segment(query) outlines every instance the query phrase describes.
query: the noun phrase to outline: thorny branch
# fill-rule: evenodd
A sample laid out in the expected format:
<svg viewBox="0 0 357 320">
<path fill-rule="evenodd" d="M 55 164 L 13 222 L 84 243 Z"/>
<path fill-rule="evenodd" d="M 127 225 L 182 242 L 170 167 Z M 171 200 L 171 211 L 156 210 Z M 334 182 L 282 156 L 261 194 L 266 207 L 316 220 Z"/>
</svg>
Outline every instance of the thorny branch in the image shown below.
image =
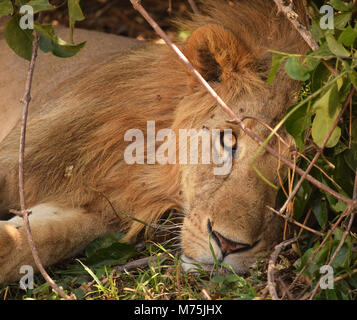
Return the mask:
<svg viewBox="0 0 357 320">
<path fill-rule="evenodd" d="M 27 235 L 28 242 L 36 265 L 41 273 L 45 279 L 50 285 L 63 299 L 71 300 L 75 297 L 70 297 L 64 293 L 64 291 L 58 287 L 48 274 L 44 268 L 39 257 L 32 235 L 29 222 L 29 217 L 30 211 L 26 207 L 25 195 L 24 188 L 24 157 L 26 133 L 27 121 L 29 106 L 31 99 L 31 89 L 33 76 L 35 65 L 39 44 L 39 37 L 37 33 L 35 33 L 35 41 L 34 39 L 32 54 L 29 68 L 26 83 L 25 94 L 21 102 L 24 104 L 21 125 L 21 132 L 19 154 L 19 193 L 21 210 L 20 214 L 23 218 L 26 231 Z"/>
<path fill-rule="evenodd" d="M 268 266 L 267 279 L 267 286 L 270 294 L 273 300 L 279 300 L 279 298 L 276 291 L 275 284 L 275 277 L 274 273 L 276 261 L 282 249 L 283 249 L 287 246 L 290 245 L 298 240 L 298 238 L 293 238 L 280 243 L 280 244 L 276 245 L 273 252 L 270 257 Z"/>
<path fill-rule="evenodd" d="M 283 13 L 292 24 L 297 31 L 298 31 L 305 41 L 313 51 L 317 50 L 319 47 L 318 45 L 311 35 L 311 34 L 306 28 L 299 20 L 299 16 L 298 15 L 294 10 L 293 5 L 293 1 L 291 0 L 284 1 L 282 0 L 274 0 L 275 3 L 278 8 L 278 11 Z"/>
</svg>

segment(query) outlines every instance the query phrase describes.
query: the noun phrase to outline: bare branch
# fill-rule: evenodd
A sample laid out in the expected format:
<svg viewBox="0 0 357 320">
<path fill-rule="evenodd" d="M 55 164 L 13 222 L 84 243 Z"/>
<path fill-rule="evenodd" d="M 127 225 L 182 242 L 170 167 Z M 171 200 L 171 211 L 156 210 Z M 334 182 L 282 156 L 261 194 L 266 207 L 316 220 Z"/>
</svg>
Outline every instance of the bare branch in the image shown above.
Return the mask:
<svg viewBox="0 0 357 320">
<path fill-rule="evenodd" d="M 35 262 L 39 270 L 45 279 L 56 292 L 63 298 L 69 300 L 75 299 L 75 297 L 66 295 L 63 290 L 58 287 L 45 270 L 43 266 L 39 257 L 38 252 L 34 243 L 30 227 L 29 221 L 29 217 L 30 211 L 26 209 L 26 205 L 24 187 L 24 157 L 26 133 L 27 121 L 29 106 L 31 99 L 31 89 L 33 76 L 35 65 L 39 44 L 39 37 L 36 32 L 35 37 L 33 45 L 33 49 L 29 68 L 26 83 L 25 93 L 23 99 L 20 101 L 24 104 L 21 125 L 21 132 L 19 154 L 19 192 L 21 211 L 21 216 L 23 217 L 29 245 Z"/>
<path fill-rule="evenodd" d="M 302 224 L 290 217 L 285 216 L 278 211 L 269 206 L 266 206 L 267 208 L 276 214 L 283 218 L 289 222 L 294 224 L 298 226 L 303 229 L 304 229 L 321 237 L 323 236 L 323 233 L 317 231 L 303 224 Z"/>
<path fill-rule="evenodd" d="M 274 275 L 276 261 L 282 249 L 283 249 L 287 246 L 290 245 L 298 240 L 298 238 L 291 238 L 293 239 L 286 240 L 275 246 L 274 250 L 270 257 L 268 266 L 267 279 L 267 287 L 271 296 L 273 300 L 280 300 L 277 294 L 275 286 L 275 273 Z M 289 290 L 288 288 L 287 291 Z"/>
<path fill-rule="evenodd" d="M 200 11 L 197 6 L 194 0 L 188 0 L 188 2 L 192 9 L 195 14 L 200 14 Z"/>
<path fill-rule="evenodd" d="M 311 34 L 306 28 L 299 20 L 298 18 L 299 18 L 298 14 L 294 11 L 293 5 L 293 1 L 291 0 L 274 0 L 274 1 L 278 8 L 279 12 L 282 12 L 292 24 L 294 27 L 296 29 L 313 51 L 317 50 L 319 47 L 315 40 L 313 39 Z"/>
</svg>

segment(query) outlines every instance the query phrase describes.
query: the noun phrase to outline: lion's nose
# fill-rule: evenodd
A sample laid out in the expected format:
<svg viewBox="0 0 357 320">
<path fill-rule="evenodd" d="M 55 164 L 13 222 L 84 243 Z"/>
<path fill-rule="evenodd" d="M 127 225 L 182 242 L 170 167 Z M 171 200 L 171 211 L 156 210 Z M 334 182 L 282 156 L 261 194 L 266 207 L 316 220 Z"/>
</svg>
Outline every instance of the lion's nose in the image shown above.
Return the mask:
<svg viewBox="0 0 357 320">
<path fill-rule="evenodd" d="M 212 230 L 212 227 L 210 221 L 208 221 L 208 227 L 209 231 L 212 235 L 212 238 L 215 240 L 219 247 L 222 252 L 223 256 L 226 256 L 230 254 L 251 249 L 257 244 L 258 243 L 256 243 L 252 245 L 236 242 L 229 239 L 223 236 L 223 235 L 216 231 Z"/>
<path fill-rule="evenodd" d="M 223 256 L 226 256 L 232 253 L 240 251 L 244 249 L 249 249 L 251 246 L 247 244 L 238 243 L 226 238 L 216 231 L 212 231 L 213 238 L 214 238 L 222 252 Z"/>
</svg>

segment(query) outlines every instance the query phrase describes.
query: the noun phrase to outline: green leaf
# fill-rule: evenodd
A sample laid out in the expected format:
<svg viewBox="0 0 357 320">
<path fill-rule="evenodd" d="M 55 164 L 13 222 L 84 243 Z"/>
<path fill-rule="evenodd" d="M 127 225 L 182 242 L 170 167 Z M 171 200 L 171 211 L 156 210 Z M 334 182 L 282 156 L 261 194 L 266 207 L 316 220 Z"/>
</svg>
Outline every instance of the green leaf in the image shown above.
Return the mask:
<svg viewBox="0 0 357 320">
<path fill-rule="evenodd" d="M 272 67 L 268 76 L 267 82 L 268 84 L 272 84 L 275 78 L 276 74 L 277 73 L 279 68 L 281 64 L 286 58 L 287 57 L 274 55 L 272 57 Z"/>
<path fill-rule="evenodd" d="M 37 13 L 43 11 L 51 10 L 55 9 L 55 7 L 51 5 L 48 1 L 49 0 L 31 0 L 26 4 L 32 7 L 34 11 L 34 13 Z"/>
<path fill-rule="evenodd" d="M 12 0 L 2 0 L 0 3 L 0 18 L 1 16 L 12 15 L 13 13 L 13 7 L 11 1 Z"/>
<path fill-rule="evenodd" d="M 309 104 L 305 104 L 305 105 L 296 110 L 285 122 L 285 127 L 287 131 L 290 135 L 294 137 L 296 144 L 300 151 L 303 151 L 304 147 L 304 136 L 305 130 L 311 126 L 311 121 L 312 113 L 311 115 Z M 287 113 L 295 106 L 294 104 L 287 109 Z"/>
<path fill-rule="evenodd" d="M 318 19 L 312 19 L 311 29 L 311 33 L 314 39 L 314 40 L 318 42 L 324 35 L 323 31 L 320 26 L 320 20 Z"/>
<path fill-rule="evenodd" d="M 306 269 L 304 273 L 312 279 L 317 276 L 320 276 L 320 266 L 324 264 L 329 250 L 329 246 L 328 241 L 319 251 L 316 255 L 313 260 Z M 299 266 L 300 271 L 306 264 L 306 263 L 320 244 L 319 242 L 316 242 L 314 246 L 306 251 L 303 255 L 300 260 L 301 262 Z"/>
<path fill-rule="evenodd" d="M 87 257 L 85 261 L 86 264 L 92 267 L 97 267 L 105 265 L 121 264 L 125 264 L 130 258 L 138 254 L 134 247 L 130 244 L 118 242 L 122 239 L 122 234 L 118 233 L 113 233 L 99 238 L 92 242 L 86 249 L 86 253 Z"/>
<path fill-rule="evenodd" d="M 333 124 L 333 123 L 337 116 L 338 111 L 334 117 L 329 117 L 327 113 L 323 111 L 318 111 L 313 121 L 312 128 L 312 136 L 314 141 L 317 145 L 321 147 L 325 138 Z M 334 130 L 331 136 L 326 144 L 326 148 L 331 148 L 335 146 L 338 142 L 340 138 L 341 134 L 341 128 L 337 126 Z"/>
<path fill-rule="evenodd" d="M 20 28 L 19 23 L 21 16 L 19 15 L 14 15 L 11 20 L 7 24 L 5 30 L 5 38 L 7 43 L 12 50 L 19 56 L 25 59 L 30 61 L 31 59 L 33 44 L 34 37 L 32 34 L 32 30 L 28 29 L 24 30 Z"/>
<path fill-rule="evenodd" d="M 40 37 L 40 41 L 39 45 L 41 50 L 45 52 L 52 52 L 56 56 L 64 58 L 71 57 L 78 53 L 84 46 L 85 42 L 80 43 L 76 45 L 71 44 L 66 42 L 57 36 L 55 33 L 52 25 L 41 25 L 35 22 L 35 29 L 38 33 Z"/>
<path fill-rule="evenodd" d="M 357 89 L 357 72 L 355 70 L 351 69 L 349 73 L 349 77 L 355 89 Z"/>
<path fill-rule="evenodd" d="M 352 46 L 357 36 L 357 29 L 350 26 L 347 27 L 347 28 L 343 30 L 338 39 L 338 42 L 341 43 L 346 46 Z"/>
<path fill-rule="evenodd" d="M 338 296 L 336 292 L 336 290 L 332 289 L 326 289 L 325 292 L 326 296 L 326 300 L 339 300 L 338 297 Z"/>
<path fill-rule="evenodd" d="M 346 204 L 332 196 L 327 192 L 323 191 L 323 192 L 327 199 L 331 209 L 332 209 L 337 213 L 344 211 L 346 207 Z M 325 185 L 330 187 L 329 183 L 325 178 L 324 176 L 321 176 L 321 182 Z M 343 195 L 348 197 L 348 196 L 345 192 L 340 190 L 340 193 Z"/>
<path fill-rule="evenodd" d="M 85 18 L 80 5 L 80 0 L 68 0 L 68 10 L 69 18 L 70 34 L 70 38 L 72 43 L 74 42 L 73 39 L 73 35 L 75 23 L 77 21 L 81 21 L 85 19 Z"/>
<path fill-rule="evenodd" d="M 110 233 L 91 242 L 86 248 L 85 252 L 87 257 L 90 257 L 96 254 L 97 251 L 103 248 L 106 248 L 110 246 L 114 243 L 118 243 L 123 237 L 123 233 Z"/>
<path fill-rule="evenodd" d="M 328 80 L 331 75 L 330 71 L 327 68 L 323 63 L 320 63 L 317 67 L 313 72 L 311 80 L 311 91 L 314 92 L 318 90 L 324 86 L 324 85 Z"/>
<path fill-rule="evenodd" d="M 350 168 L 345 159 L 345 155 L 348 151 L 347 149 L 344 153 L 334 157 L 333 162 L 334 160 L 335 169 L 333 173 L 333 177 L 337 184 L 342 188 L 344 192 L 350 195 L 352 195 L 353 189 L 354 179 L 353 171 L 350 172 Z"/>
<path fill-rule="evenodd" d="M 338 89 L 342 87 L 343 82 L 339 82 L 341 83 L 336 84 L 331 88 L 319 99 L 315 102 L 312 109 L 316 114 L 312 124 L 312 136 L 314 141 L 320 148 L 322 144 L 337 117 L 339 112 L 341 108 L 339 96 Z M 341 135 L 341 129 L 338 127 L 336 127 L 326 145 L 327 149 L 328 148 L 334 147 L 338 142 Z"/>
<path fill-rule="evenodd" d="M 330 203 L 331 207 L 337 212 L 343 212 L 346 208 L 346 204 L 340 200 L 339 200 L 334 204 Z"/>
<path fill-rule="evenodd" d="M 354 119 L 351 126 L 352 145 L 352 148 L 355 153 L 357 150 L 357 119 Z M 356 166 L 353 167 L 356 168 Z"/>
<path fill-rule="evenodd" d="M 105 290 L 102 284 L 99 279 L 91 269 L 85 265 L 78 259 L 76 259 L 83 267 L 91 276 L 97 284 L 103 291 Z"/>
<path fill-rule="evenodd" d="M 305 209 L 305 207 L 309 200 L 311 195 L 312 189 L 310 185 L 307 181 L 304 181 L 295 196 L 296 201 L 294 201 L 294 218 L 298 221 L 303 214 Z"/>
<path fill-rule="evenodd" d="M 298 57 L 294 56 L 290 56 L 292 57 L 289 57 L 285 65 L 285 69 L 288 75 L 295 80 L 304 81 L 308 80 L 310 77 L 309 70 L 304 67 L 304 66 L 300 64 Z"/>
<path fill-rule="evenodd" d="M 341 56 L 346 57 L 350 56 L 350 53 L 345 49 L 341 43 L 337 42 L 335 38 L 330 34 L 327 34 L 326 37 L 327 43 L 329 48 L 331 52 L 337 56 Z"/>
<path fill-rule="evenodd" d="M 335 157 L 341 154 L 348 149 L 348 145 L 347 147 L 342 141 L 339 141 L 337 145 L 335 147 L 333 151 L 333 156 Z"/>
<path fill-rule="evenodd" d="M 109 266 L 112 265 L 120 265 L 124 264 L 131 258 L 138 254 L 133 246 L 129 244 L 123 243 L 114 243 L 106 248 L 98 249 L 95 253 L 85 260 L 86 264 L 92 267 L 97 267 L 105 265 Z"/>
<path fill-rule="evenodd" d="M 338 268 L 342 268 L 345 269 L 349 268 L 351 261 L 352 242 L 350 236 L 347 236 L 347 237 L 343 245 L 337 254 L 336 257 L 331 266 L 337 271 Z M 338 246 L 342 238 L 344 232 L 341 229 L 337 228 L 334 233 L 334 244 L 331 255 L 335 253 Z"/>
<path fill-rule="evenodd" d="M 330 0 L 329 2 L 333 7 L 335 9 L 339 11 L 351 11 L 353 7 L 353 2 L 349 2 L 347 3 L 341 0 Z"/>
<path fill-rule="evenodd" d="M 321 228 L 323 228 L 326 226 L 328 219 L 328 214 L 326 202 L 321 199 L 322 198 L 315 198 L 312 205 L 312 211 L 316 218 Z"/>
<path fill-rule="evenodd" d="M 352 172 L 355 172 L 357 168 L 357 154 L 356 150 L 348 150 L 344 152 L 344 158 L 346 162 L 346 163 Z M 357 143 L 354 139 L 352 140 L 353 144 Z M 356 124 L 357 120 L 356 118 L 354 121 L 354 124 Z M 352 131 L 352 134 L 353 136 L 353 132 Z M 353 126 L 352 129 L 353 130 Z"/>
<path fill-rule="evenodd" d="M 351 12 L 347 12 L 349 13 L 344 13 L 338 14 L 334 16 L 334 25 L 335 29 L 339 30 L 343 30 L 348 22 L 351 20 L 352 14 Z"/>
</svg>

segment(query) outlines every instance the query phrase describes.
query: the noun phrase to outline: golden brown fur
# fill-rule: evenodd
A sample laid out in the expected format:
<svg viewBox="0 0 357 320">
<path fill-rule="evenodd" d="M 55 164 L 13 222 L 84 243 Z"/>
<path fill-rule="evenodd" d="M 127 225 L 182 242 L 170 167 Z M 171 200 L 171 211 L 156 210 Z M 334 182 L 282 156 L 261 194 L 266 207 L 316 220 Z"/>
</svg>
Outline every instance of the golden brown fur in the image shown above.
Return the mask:
<svg viewBox="0 0 357 320">
<path fill-rule="evenodd" d="M 106 58 L 86 60 L 83 54 L 84 67 L 79 70 L 74 66 L 70 67 L 67 76 L 41 92 L 41 98 L 34 101 L 28 129 L 25 163 L 26 198 L 28 206 L 33 208 L 32 220 L 35 239 L 45 264 L 51 264 L 75 253 L 96 237 L 114 230 L 128 230 L 127 239 L 134 239 L 143 226 L 129 219 L 121 210 L 147 222 L 156 221 L 166 210 L 173 209 L 186 213 L 181 239 L 184 258 L 209 265 L 213 263 L 208 244 L 207 220 L 211 220 L 213 229 L 232 241 L 251 245 L 260 242 L 250 250 L 223 257 L 217 244 L 213 245 L 219 259 L 232 265 L 237 271 L 243 271 L 258 255 L 267 251 L 280 235 L 278 220 L 266 211 L 265 204 L 273 204 L 275 192 L 260 179 L 247 163 L 257 146 L 234 126 L 226 123 L 227 117 L 166 46 L 150 44 L 127 54 L 114 56 L 106 55 L 104 45 L 101 54 Z M 267 85 L 265 80 L 270 68 L 271 54 L 266 51 L 272 49 L 291 52 L 305 52 L 305 45 L 286 19 L 276 12 L 273 2 L 264 0 L 255 1 L 239 0 L 232 6 L 225 1 L 207 1 L 207 12 L 183 23 L 184 27 L 193 32 L 187 43 L 182 45 L 188 58 L 239 116 L 248 115 L 256 116 L 271 125 L 281 118 L 286 107 L 293 102 L 298 85 L 281 72 L 272 86 Z M 169 127 L 176 132 L 182 128 L 231 128 L 239 139 L 240 157 L 234 161 L 232 174 L 224 176 L 213 176 L 212 165 L 127 165 L 123 159 L 124 149 L 129 144 L 122 139 L 126 131 L 135 128 L 146 132 L 147 120 L 155 120 L 156 130 Z M 18 217 L 6 222 L 0 222 L 0 282 L 19 278 L 18 269 L 21 264 L 34 264 L 24 238 L 24 230 Z M 19 125 L 0 143 L 0 211 L 18 207 L 17 173 Z M 277 162 L 264 152 L 257 160 L 256 165 L 269 180 L 276 181 Z M 246 124 L 262 137 L 267 131 L 249 120 Z M 39 87 L 46 80 L 45 70 L 37 79 Z M 10 100 L 0 100 L 0 110 L 5 109 Z M 27 73 L 24 67 L 16 71 L 19 75 Z M 112 205 L 120 215 L 120 220 L 113 211 Z"/>
</svg>

